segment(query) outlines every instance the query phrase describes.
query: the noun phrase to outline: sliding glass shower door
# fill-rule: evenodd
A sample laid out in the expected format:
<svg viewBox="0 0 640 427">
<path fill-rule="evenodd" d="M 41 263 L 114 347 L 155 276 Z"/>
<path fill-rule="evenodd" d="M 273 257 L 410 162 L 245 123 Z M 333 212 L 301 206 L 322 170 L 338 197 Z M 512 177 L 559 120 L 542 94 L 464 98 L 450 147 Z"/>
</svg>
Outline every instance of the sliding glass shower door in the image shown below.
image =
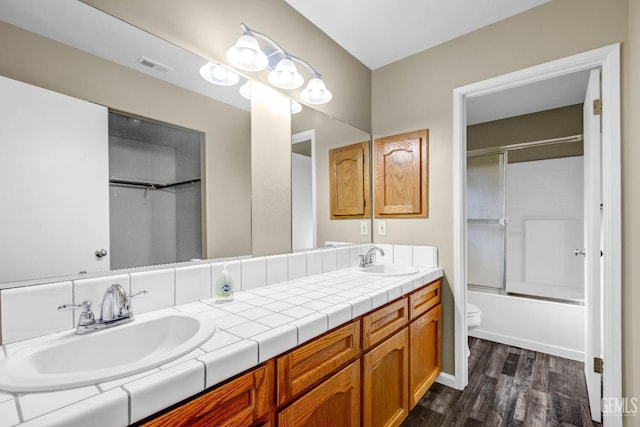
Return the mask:
<svg viewBox="0 0 640 427">
<path fill-rule="evenodd" d="M 468 284 L 494 288 L 504 289 L 505 253 L 505 170 L 504 153 L 493 154 L 471 155 L 467 158 L 467 280 Z"/>
</svg>

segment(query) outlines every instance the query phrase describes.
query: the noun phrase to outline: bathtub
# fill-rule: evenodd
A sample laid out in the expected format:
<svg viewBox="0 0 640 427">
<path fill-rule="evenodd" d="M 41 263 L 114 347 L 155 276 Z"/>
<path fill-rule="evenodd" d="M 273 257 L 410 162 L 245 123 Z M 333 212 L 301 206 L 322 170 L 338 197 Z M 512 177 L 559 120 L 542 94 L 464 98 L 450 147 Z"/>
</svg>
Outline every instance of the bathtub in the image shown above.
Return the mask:
<svg viewBox="0 0 640 427">
<path fill-rule="evenodd" d="M 467 297 L 467 302 L 478 306 L 482 312 L 482 322 L 479 327 L 469 332 L 470 336 L 580 361 L 584 361 L 585 309 L 583 305 L 548 301 L 479 290 L 468 288 Z"/>
</svg>

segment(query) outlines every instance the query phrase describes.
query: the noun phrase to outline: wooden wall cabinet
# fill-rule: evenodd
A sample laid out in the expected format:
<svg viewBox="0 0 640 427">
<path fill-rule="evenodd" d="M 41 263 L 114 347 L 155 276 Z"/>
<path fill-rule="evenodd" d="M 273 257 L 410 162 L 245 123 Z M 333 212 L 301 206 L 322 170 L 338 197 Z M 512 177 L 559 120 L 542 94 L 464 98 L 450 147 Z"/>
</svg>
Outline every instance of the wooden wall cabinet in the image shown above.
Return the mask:
<svg viewBox="0 0 640 427">
<path fill-rule="evenodd" d="M 369 153 L 369 141 L 359 143 L 330 150 L 329 149 L 330 214 L 331 219 L 370 218 Z"/>
<path fill-rule="evenodd" d="M 166 426 L 179 427 L 238 426 L 265 426 L 273 423 L 275 404 L 274 394 L 275 386 L 275 362 L 271 360 L 265 364 L 223 385 L 203 394 L 196 398 L 141 425 L 147 427 L 157 427 Z"/>
<path fill-rule="evenodd" d="M 374 143 L 374 178 L 375 214 L 376 218 L 411 217 L 428 217 L 428 130 L 422 130 L 376 139 Z"/>
</svg>

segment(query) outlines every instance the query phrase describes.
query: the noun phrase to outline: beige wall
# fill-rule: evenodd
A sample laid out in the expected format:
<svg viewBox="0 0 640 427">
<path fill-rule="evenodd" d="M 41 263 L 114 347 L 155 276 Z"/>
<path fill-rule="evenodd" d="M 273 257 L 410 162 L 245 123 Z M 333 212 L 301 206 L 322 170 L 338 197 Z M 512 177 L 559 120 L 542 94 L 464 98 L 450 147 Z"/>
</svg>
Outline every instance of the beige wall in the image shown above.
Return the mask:
<svg viewBox="0 0 640 427">
<path fill-rule="evenodd" d="M 293 55 L 297 56 L 308 62 L 320 73 L 334 96 L 331 102 L 314 108 L 331 114 L 367 131 L 371 130 L 371 71 L 291 7 L 284 0 L 181 0 L 85 0 L 85 2 L 207 58 L 226 62 L 226 52 L 242 34 L 239 25 L 243 22 L 251 28 L 272 38 Z M 256 73 L 247 72 L 246 75 L 266 82 L 266 72 Z M 306 82 L 311 75 L 305 71 L 301 70 Z"/>
<path fill-rule="evenodd" d="M 315 149 L 316 181 L 316 196 L 317 246 L 323 246 L 326 241 L 371 242 L 371 219 L 330 219 L 329 171 L 329 150 L 335 148 L 370 140 L 369 134 L 346 124 L 327 115 L 309 108 L 304 108 L 302 112 L 292 117 L 292 127 L 294 133 L 315 129 L 316 145 Z M 365 235 L 360 234 L 360 221 L 367 221 L 369 234 Z"/>
<path fill-rule="evenodd" d="M 627 0 L 564 0 L 551 2 L 374 71 L 372 82 L 372 118 L 374 138 L 424 128 L 430 130 L 429 219 L 387 220 L 387 236 L 374 236 L 374 241 L 438 246 L 440 253 L 440 264 L 445 270 L 445 288 L 453 286 L 450 281 L 453 265 L 452 187 L 453 183 L 452 166 L 453 88 L 591 49 L 627 40 L 628 10 Z M 443 291 L 443 367 L 445 372 L 454 373 L 454 334 L 452 289 Z"/>
<path fill-rule="evenodd" d="M 252 86 L 251 150 L 252 210 L 252 252 L 253 256 L 288 253 L 292 251 L 291 164 L 291 128 L 290 99 L 265 85 L 255 82 Z"/>
<path fill-rule="evenodd" d="M 515 144 L 539 141 L 583 134 L 583 104 L 569 106 L 473 125 L 467 127 L 467 150 L 472 150 L 504 146 Z M 583 141 L 577 141 L 510 151 L 508 159 L 509 163 L 557 158 L 583 155 Z"/>
<path fill-rule="evenodd" d="M 640 309 L 640 266 L 638 262 L 640 239 L 640 228 L 637 223 L 640 216 L 640 173 L 637 163 L 640 159 L 640 0 L 629 0 L 628 20 L 629 24 L 629 38 L 623 61 L 625 68 L 623 72 L 623 143 L 622 150 L 623 168 L 622 183 L 623 191 L 622 195 L 623 215 L 622 235 L 623 245 L 622 311 L 623 325 L 623 396 L 640 398 Z M 625 417 L 626 426 L 640 425 L 640 414 L 633 417 Z"/>
<path fill-rule="evenodd" d="M 250 113 L 244 111 L 104 60 L 5 23 L 0 21 L 0 75 L 28 83 L 125 112 L 205 132 L 205 160 L 206 171 L 204 188 L 206 200 L 205 208 L 207 257 L 212 257 L 251 254 L 251 224 Z"/>
</svg>

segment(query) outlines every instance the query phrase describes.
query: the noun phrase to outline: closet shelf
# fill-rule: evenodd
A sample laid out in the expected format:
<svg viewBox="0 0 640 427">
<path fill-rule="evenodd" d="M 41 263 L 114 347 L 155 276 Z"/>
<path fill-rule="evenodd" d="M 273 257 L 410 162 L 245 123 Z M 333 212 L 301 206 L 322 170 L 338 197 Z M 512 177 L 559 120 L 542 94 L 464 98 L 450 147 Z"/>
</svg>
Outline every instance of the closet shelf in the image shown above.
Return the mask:
<svg viewBox="0 0 640 427">
<path fill-rule="evenodd" d="M 169 188 L 182 185 L 193 184 L 201 182 L 201 178 L 195 178 L 184 180 L 168 183 L 157 182 L 138 180 L 134 179 L 124 178 L 111 177 L 109 180 L 110 185 L 131 187 L 148 189 L 155 190 Z"/>
</svg>

